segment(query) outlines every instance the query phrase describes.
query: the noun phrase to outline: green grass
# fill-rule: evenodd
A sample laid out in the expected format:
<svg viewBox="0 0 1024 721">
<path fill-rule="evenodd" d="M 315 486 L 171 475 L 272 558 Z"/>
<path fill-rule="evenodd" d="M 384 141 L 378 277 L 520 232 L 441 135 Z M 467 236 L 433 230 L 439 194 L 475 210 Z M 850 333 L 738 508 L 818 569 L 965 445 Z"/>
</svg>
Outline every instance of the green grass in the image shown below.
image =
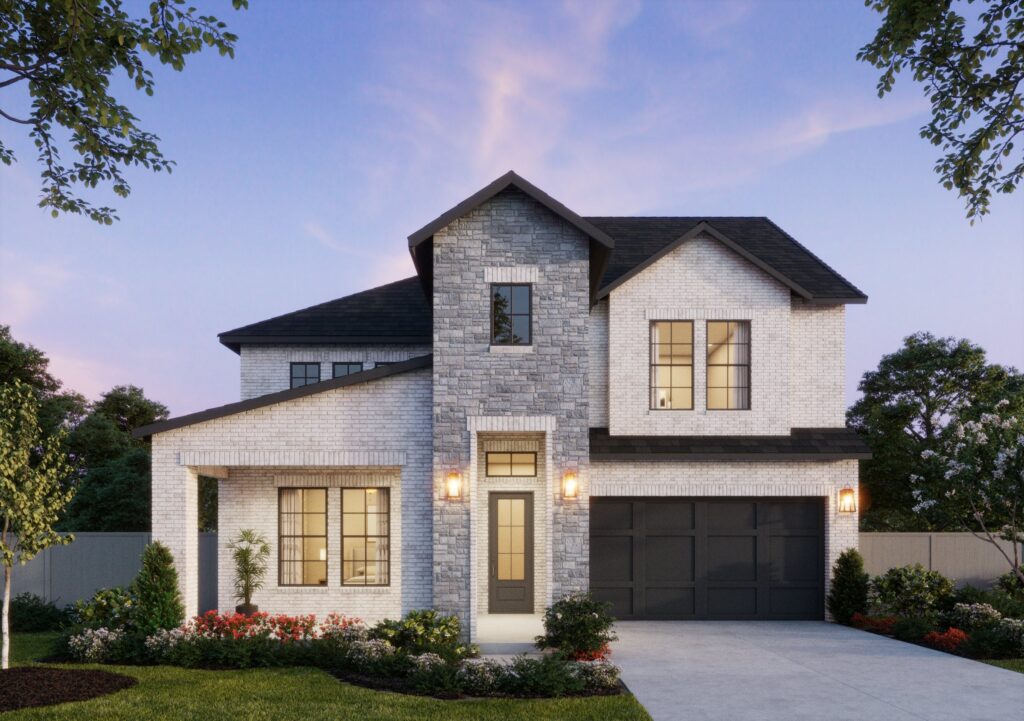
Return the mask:
<svg viewBox="0 0 1024 721">
<path fill-rule="evenodd" d="M 982 661 L 985 663 L 1021 673 L 1024 673 L 1024 658 L 1017 659 L 995 660 L 988 660 Z"/>
<path fill-rule="evenodd" d="M 321 670 L 304 668 L 234 671 L 204 671 L 165 667 L 89 666 L 131 675 L 140 681 L 136 687 L 90 701 L 4 713 L 3 721 L 41 720 L 144 721 L 151 719 L 210 721 L 245 719 L 252 721 L 346 721 L 397 721 L 488 720 L 533 721 L 563 719 L 567 721 L 651 721 L 649 716 L 632 696 L 537 700 L 475 700 L 445 701 L 369 690 L 338 682 Z M 17 634 L 12 636 L 14 662 L 24 664 L 46 653 L 54 634 Z"/>
</svg>

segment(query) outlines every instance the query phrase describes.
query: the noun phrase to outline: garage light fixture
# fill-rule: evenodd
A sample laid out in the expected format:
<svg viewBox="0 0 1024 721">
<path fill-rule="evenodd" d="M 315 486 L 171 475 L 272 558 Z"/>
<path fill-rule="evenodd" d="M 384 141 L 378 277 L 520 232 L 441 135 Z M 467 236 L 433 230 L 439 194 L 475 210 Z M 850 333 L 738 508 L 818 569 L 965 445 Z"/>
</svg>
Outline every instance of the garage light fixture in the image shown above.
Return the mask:
<svg viewBox="0 0 1024 721">
<path fill-rule="evenodd" d="M 445 484 L 445 496 L 450 500 L 460 499 L 462 495 L 462 478 L 460 473 L 455 470 L 447 472 Z"/>
<path fill-rule="evenodd" d="M 562 480 L 562 492 L 563 498 L 570 499 L 577 498 L 579 490 L 577 472 L 572 470 L 564 472 Z"/>
<path fill-rule="evenodd" d="M 856 512 L 857 508 L 856 499 L 856 491 L 850 487 L 845 487 L 839 491 L 838 507 L 838 511 L 846 513 L 851 512 Z"/>
</svg>

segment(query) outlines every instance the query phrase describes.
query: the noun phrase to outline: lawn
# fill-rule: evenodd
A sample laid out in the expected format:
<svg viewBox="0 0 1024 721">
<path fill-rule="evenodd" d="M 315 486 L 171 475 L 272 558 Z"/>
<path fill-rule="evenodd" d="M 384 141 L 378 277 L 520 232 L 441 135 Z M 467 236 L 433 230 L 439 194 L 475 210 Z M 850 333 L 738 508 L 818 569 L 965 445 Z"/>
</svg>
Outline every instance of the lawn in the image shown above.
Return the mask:
<svg viewBox="0 0 1024 721">
<path fill-rule="evenodd" d="M 90 701 L 4 713 L 3 721 L 39 720 L 142 721 L 149 719 L 224 721 L 240 719 L 259 721 L 305 721 L 357 719 L 361 721 L 502 720 L 540 721 L 558 719 L 569 721 L 651 721 L 649 716 L 632 696 L 539 700 L 476 700 L 446 701 L 374 691 L 340 683 L 322 671 L 310 668 L 234 671 L 199 671 L 170 667 L 92 666 L 132 676 L 140 681 L 134 688 Z M 12 637 L 14 663 L 26 664 L 46 653 L 53 634 L 17 634 Z"/>
<path fill-rule="evenodd" d="M 996 666 L 1021 673 L 1024 673 L 1024 658 L 1017 659 L 997 660 L 985 660 L 984 663 Z"/>
</svg>

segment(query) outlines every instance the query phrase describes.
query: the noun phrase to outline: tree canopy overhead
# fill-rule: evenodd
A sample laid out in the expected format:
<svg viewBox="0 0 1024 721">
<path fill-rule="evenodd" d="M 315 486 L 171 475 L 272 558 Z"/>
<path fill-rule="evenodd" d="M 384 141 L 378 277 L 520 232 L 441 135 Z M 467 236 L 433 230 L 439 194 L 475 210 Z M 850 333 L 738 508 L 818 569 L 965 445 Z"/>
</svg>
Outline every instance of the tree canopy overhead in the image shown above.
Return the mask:
<svg viewBox="0 0 1024 721">
<path fill-rule="evenodd" d="M 127 197 L 131 191 L 123 169 L 136 165 L 158 172 L 171 170 L 173 162 L 162 155 L 156 135 L 141 128 L 137 117 L 111 94 L 111 82 L 123 72 L 137 90 L 153 95 L 154 81 L 146 56 L 182 71 L 187 57 L 211 46 L 233 58 L 236 38 L 219 19 L 184 4 L 184 0 L 152 0 L 144 17 L 134 17 L 124 10 L 121 0 L 0 0 L 0 116 L 14 126 L 25 128 L 36 146 L 42 181 L 40 207 L 49 208 L 54 218 L 63 213 L 85 214 L 97 222 L 108 224 L 117 219 L 114 208 L 94 205 L 78 195 L 80 188 L 92 189 L 107 183 L 118 196 Z M 0 161 L 9 165 L 15 159 L 11 148 L 0 141 Z M 246 8 L 249 0 L 231 0 L 235 9 Z M 24 98 L 30 105 L 24 112 L 13 108 Z"/>
<path fill-rule="evenodd" d="M 857 58 L 883 70 L 877 86 L 880 98 L 893 90 L 897 74 L 907 69 L 922 86 L 932 108 L 932 120 L 921 129 L 921 136 L 942 150 L 942 154 L 934 167 L 946 189 L 955 189 L 966 202 L 967 217 L 972 220 L 988 213 L 993 193 L 1012 193 L 1024 175 L 1024 155 L 1015 144 L 1024 127 L 1024 3 L 1018 0 L 866 0 L 866 5 L 884 16 L 874 39 L 859 51 Z"/>
</svg>

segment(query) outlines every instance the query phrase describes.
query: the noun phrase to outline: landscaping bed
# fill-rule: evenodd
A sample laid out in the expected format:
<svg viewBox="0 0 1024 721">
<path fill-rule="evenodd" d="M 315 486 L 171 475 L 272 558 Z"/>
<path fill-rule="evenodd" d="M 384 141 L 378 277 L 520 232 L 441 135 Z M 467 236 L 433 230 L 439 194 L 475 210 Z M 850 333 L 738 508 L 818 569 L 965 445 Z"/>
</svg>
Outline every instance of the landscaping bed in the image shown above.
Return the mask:
<svg viewBox="0 0 1024 721">
<path fill-rule="evenodd" d="M 132 677 L 100 670 L 55 668 L 44 666 L 23 666 L 0 671 L 0 712 L 86 700 L 110 694 L 137 685 L 137 680 Z"/>
</svg>

